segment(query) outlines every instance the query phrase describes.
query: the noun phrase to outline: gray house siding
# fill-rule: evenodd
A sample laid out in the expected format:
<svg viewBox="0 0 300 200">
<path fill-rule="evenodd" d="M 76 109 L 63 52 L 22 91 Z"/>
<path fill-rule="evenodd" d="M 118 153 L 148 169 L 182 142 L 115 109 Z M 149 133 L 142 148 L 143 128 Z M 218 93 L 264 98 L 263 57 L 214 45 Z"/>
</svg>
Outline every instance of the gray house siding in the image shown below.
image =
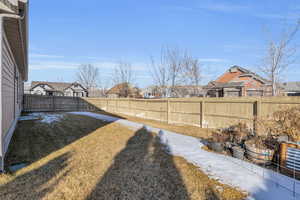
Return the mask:
<svg viewBox="0 0 300 200">
<path fill-rule="evenodd" d="M 15 59 L 5 33 L 4 31 L 1 31 L 1 39 L 2 37 L 1 44 L 1 78 L 2 81 L 1 86 L 1 99 L 2 99 L 1 103 L 2 113 L 1 111 L 2 117 L 1 138 L 3 142 L 1 145 L 1 153 L 0 151 L 1 159 L 1 168 L 3 168 L 3 160 L 5 155 L 12 136 L 14 130 L 16 126 L 17 120 L 21 112 L 22 106 L 23 91 L 22 90 L 23 81 L 20 75 L 19 70 L 16 64 Z"/>
<path fill-rule="evenodd" d="M 16 11 L 12 13 L 6 13 L 2 10 L 0 10 L 0 139 L 0 171 L 4 171 L 4 159 L 19 117 L 22 110 L 23 92 L 24 81 L 27 80 L 28 70 L 28 62 L 27 43 L 28 39 L 27 28 L 28 24 L 27 19 L 27 9 L 28 5 L 26 0 L 15 0 L 17 3 Z"/>
</svg>

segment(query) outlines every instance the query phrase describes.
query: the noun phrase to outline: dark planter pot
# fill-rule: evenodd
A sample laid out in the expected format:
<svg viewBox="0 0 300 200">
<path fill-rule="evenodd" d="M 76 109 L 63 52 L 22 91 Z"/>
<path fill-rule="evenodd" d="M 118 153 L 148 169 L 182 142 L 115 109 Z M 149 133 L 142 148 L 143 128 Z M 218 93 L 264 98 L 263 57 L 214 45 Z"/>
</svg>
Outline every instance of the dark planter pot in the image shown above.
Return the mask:
<svg viewBox="0 0 300 200">
<path fill-rule="evenodd" d="M 233 148 L 232 146 L 232 151 L 233 157 L 243 160 L 244 159 L 245 151 L 244 149 L 238 146 L 234 146 Z"/>
<path fill-rule="evenodd" d="M 224 147 L 223 143 L 213 142 L 210 143 L 210 148 L 214 151 L 219 152 L 223 152 L 224 148 Z"/>
</svg>

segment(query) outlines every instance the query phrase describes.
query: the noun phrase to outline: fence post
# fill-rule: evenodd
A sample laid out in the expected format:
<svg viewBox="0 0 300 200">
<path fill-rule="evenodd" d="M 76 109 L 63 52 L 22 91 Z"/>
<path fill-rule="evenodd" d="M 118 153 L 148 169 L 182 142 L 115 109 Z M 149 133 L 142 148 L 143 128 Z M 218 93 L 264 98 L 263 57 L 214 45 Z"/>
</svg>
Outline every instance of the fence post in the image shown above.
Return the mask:
<svg viewBox="0 0 300 200">
<path fill-rule="evenodd" d="M 27 102 L 26 99 L 26 94 L 23 95 L 22 106 L 23 110 L 26 111 L 26 107 L 25 102 Z"/>
<path fill-rule="evenodd" d="M 167 123 L 170 124 L 170 101 L 171 100 L 167 99 Z"/>
<path fill-rule="evenodd" d="M 52 96 L 52 105 L 53 103 L 52 108 L 53 110 L 51 111 L 55 112 L 56 107 L 55 106 L 55 96 Z"/>
<path fill-rule="evenodd" d="M 254 102 L 253 107 L 253 126 L 255 133 L 258 133 L 259 131 L 259 126 L 258 122 L 260 121 L 261 115 L 261 100 L 258 100 Z"/>
<path fill-rule="evenodd" d="M 77 106 L 76 104 L 77 110 L 78 111 L 80 111 L 79 101 L 79 97 L 75 97 L 76 101 Z"/>
<path fill-rule="evenodd" d="M 200 126 L 201 128 L 205 128 L 204 125 L 204 120 L 205 122 L 204 117 L 205 115 L 204 110 L 205 102 L 203 99 L 200 103 Z"/>
<path fill-rule="evenodd" d="M 106 99 L 106 111 L 108 111 L 108 99 Z"/>
</svg>

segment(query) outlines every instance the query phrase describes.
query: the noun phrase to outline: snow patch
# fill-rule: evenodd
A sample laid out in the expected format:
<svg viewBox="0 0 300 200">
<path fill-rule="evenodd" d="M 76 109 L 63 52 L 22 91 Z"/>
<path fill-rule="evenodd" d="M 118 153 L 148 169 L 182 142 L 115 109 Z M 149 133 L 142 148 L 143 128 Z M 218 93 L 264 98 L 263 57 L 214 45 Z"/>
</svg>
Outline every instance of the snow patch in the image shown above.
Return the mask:
<svg viewBox="0 0 300 200">
<path fill-rule="evenodd" d="M 43 123 L 52 124 L 53 122 L 57 122 L 61 120 L 62 119 L 64 115 L 63 114 L 41 113 L 31 113 L 25 116 L 22 116 L 18 119 L 21 121 L 32 120 L 39 120 L 39 122 Z"/>
<path fill-rule="evenodd" d="M 126 126 L 133 130 L 137 130 L 144 127 L 149 131 L 157 133 L 162 143 L 166 145 L 170 154 L 183 157 L 189 162 L 197 166 L 211 177 L 218 180 L 223 183 L 239 188 L 244 191 L 248 192 L 250 195 L 247 199 L 252 200 L 256 199 L 259 200 L 300 200 L 300 195 L 292 193 L 294 186 L 296 193 L 300 193 L 300 181 L 295 181 L 291 178 L 275 172 L 271 170 L 265 169 L 254 164 L 231 157 L 205 151 L 200 148 L 204 145 L 201 140 L 193 137 L 179 134 L 173 132 L 147 126 L 142 124 L 105 115 L 87 112 L 72 112 L 69 114 L 83 115 L 110 122 L 116 122 Z"/>
<path fill-rule="evenodd" d="M 36 120 L 40 119 L 36 116 L 28 115 L 24 116 L 20 116 L 19 118 L 19 121 L 26 121 L 32 120 Z"/>
</svg>

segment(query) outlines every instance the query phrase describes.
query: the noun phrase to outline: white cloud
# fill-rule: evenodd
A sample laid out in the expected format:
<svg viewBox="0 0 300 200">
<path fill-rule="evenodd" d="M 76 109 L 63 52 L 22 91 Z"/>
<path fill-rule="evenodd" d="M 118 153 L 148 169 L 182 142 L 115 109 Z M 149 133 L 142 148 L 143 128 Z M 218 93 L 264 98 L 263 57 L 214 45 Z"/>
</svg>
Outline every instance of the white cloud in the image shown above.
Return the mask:
<svg viewBox="0 0 300 200">
<path fill-rule="evenodd" d="M 81 65 L 77 63 L 65 62 L 30 62 L 29 65 L 29 69 L 32 70 L 36 70 L 53 69 L 76 69 Z"/>
<path fill-rule="evenodd" d="M 226 3 L 215 2 L 213 3 L 206 3 L 201 2 L 201 4 L 192 6 L 188 6 L 180 5 L 171 6 L 168 8 L 176 11 L 189 12 L 195 12 L 195 11 L 199 12 L 199 10 L 203 10 L 215 12 L 232 13 L 238 13 L 255 17 L 264 19 L 279 20 L 295 20 L 300 18 L 300 12 L 299 14 L 300 7 L 296 6 L 289 10 L 289 12 L 284 14 L 285 13 L 269 13 L 264 11 L 264 12 L 259 11 L 259 7 L 251 5 L 252 6 L 240 4 Z"/>
<path fill-rule="evenodd" d="M 29 56 L 31 58 L 64 58 L 64 56 L 56 55 L 42 54 L 34 53 L 30 53 Z"/>
<path fill-rule="evenodd" d="M 202 5 L 197 8 L 204 9 L 212 11 L 227 12 L 238 12 L 249 9 L 249 7 L 247 6 L 242 5 L 228 4 L 218 3 L 214 3 L 212 4 Z"/>
<path fill-rule="evenodd" d="M 223 51 L 226 52 L 230 52 L 228 53 L 235 52 L 239 52 L 243 51 L 252 52 L 261 52 L 265 49 L 264 48 L 263 46 L 259 44 L 255 44 L 255 42 L 252 42 L 252 44 L 247 42 L 246 44 L 245 42 L 241 44 L 226 44 L 222 46 Z"/>
<path fill-rule="evenodd" d="M 296 20 L 300 18 L 300 14 L 298 12 L 296 13 L 291 12 L 287 14 L 274 13 L 270 13 L 256 14 L 253 16 L 266 19 L 277 20 Z"/>
<path fill-rule="evenodd" d="M 212 3 L 204 4 L 202 1 L 201 4 L 193 6 L 174 5 L 169 7 L 165 7 L 165 8 L 170 9 L 177 11 L 190 12 L 202 10 L 205 10 L 219 12 L 240 12 L 249 9 L 249 7 L 248 6 L 232 4 L 226 3 L 227 4 L 221 3 Z"/>
<path fill-rule="evenodd" d="M 229 62 L 227 60 L 218 58 L 199 58 L 200 63 L 201 62 L 214 63 L 220 63 Z"/>
<path fill-rule="evenodd" d="M 85 64 L 91 64 L 100 69 L 104 69 L 112 71 L 118 64 L 118 62 L 107 61 L 99 62 L 91 62 L 93 63 L 85 62 L 80 62 L 82 63 L 76 62 L 69 62 L 63 61 L 59 62 L 53 61 L 33 61 L 29 63 L 29 66 L 30 70 L 34 70 L 53 69 L 77 69 L 80 65 Z M 137 72 L 140 71 L 146 71 L 147 69 L 147 64 L 143 63 L 139 63 L 137 62 L 135 63 L 131 63 L 132 65 L 132 70 Z"/>
<path fill-rule="evenodd" d="M 97 61 L 99 62 L 90 63 L 99 68 L 105 69 L 112 70 L 117 66 L 118 66 L 119 62 L 117 61 Z M 137 62 L 130 62 L 132 70 L 135 71 L 146 71 L 148 66 L 147 63 Z"/>
</svg>

